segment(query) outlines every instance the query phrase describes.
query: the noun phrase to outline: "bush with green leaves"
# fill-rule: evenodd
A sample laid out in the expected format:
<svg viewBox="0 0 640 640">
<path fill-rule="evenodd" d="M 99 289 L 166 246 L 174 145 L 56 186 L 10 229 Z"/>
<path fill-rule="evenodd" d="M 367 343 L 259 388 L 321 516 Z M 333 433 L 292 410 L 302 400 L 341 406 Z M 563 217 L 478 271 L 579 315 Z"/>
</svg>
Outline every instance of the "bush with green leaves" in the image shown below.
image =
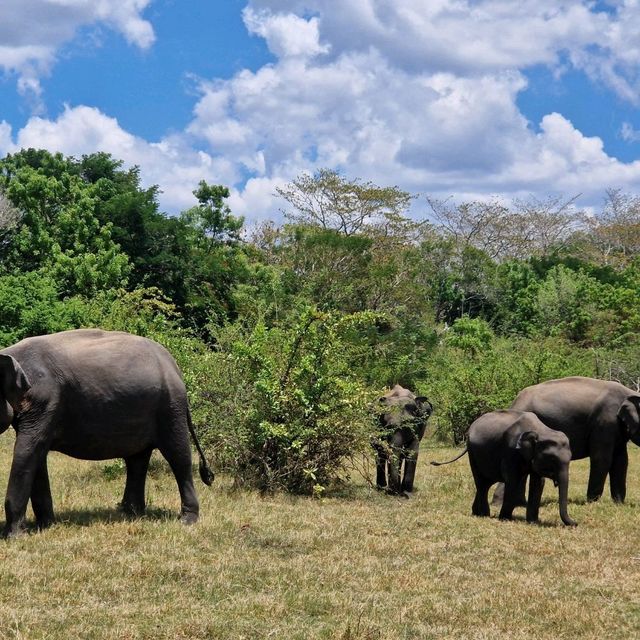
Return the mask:
<svg viewBox="0 0 640 640">
<path fill-rule="evenodd" d="M 469 425 L 482 414 L 495 410 L 508 408 L 520 390 L 527 386 L 551 379 L 573 375 L 595 376 L 596 372 L 596 357 L 591 350 L 577 348 L 565 340 L 550 338 L 542 340 L 494 338 L 481 349 L 473 342 L 461 347 L 445 339 L 432 357 L 426 382 L 427 392 L 435 407 L 434 423 L 434 433 L 437 439 L 457 443 L 463 442 Z"/>
<path fill-rule="evenodd" d="M 371 407 L 373 395 L 351 372 L 349 333 L 355 330 L 365 330 L 374 320 L 374 314 L 356 314 L 322 313 L 312 308 L 301 312 L 291 326 L 270 328 L 260 321 L 251 329 L 234 324 L 219 332 L 216 362 L 211 363 L 216 370 L 205 398 L 210 404 L 211 425 L 204 438 L 234 476 L 237 484 L 255 487 L 265 492 L 282 489 L 295 493 L 320 494 L 329 486 L 349 473 L 349 465 L 363 452 L 369 452 L 370 437 L 375 428 Z"/>
</svg>

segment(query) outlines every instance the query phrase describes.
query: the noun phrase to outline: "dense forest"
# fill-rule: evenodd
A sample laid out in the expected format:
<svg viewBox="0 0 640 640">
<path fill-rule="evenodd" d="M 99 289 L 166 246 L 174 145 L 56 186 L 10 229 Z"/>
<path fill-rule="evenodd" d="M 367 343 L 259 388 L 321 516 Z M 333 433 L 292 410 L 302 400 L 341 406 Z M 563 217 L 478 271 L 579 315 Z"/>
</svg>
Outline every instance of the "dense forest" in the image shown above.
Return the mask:
<svg viewBox="0 0 640 640">
<path fill-rule="evenodd" d="M 202 182 L 193 190 L 198 204 L 174 217 L 159 211 L 157 188 L 142 188 L 139 171 L 101 152 L 77 159 L 30 148 L 0 159 L 0 348 L 32 335 L 88 326 L 129 331 L 151 337 L 168 347 L 184 371 L 197 427 L 216 466 L 232 473 L 238 482 L 266 490 L 278 488 L 318 494 L 356 469 L 368 473 L 362 456 L 376 427 L 374 403 L 384 389 L 398 382 L 430 398 L 435 407 L 431 428 L 438 439 L 460 443 L 469 424 L 483 412 L 508 406 L 520 388 L 545 379 L 578 374 L 618 380 L 633 388 L 640 387 L 640 197 L 610 190 L 598 211 L 581 212 L 572 200 L 466 202 L 440 201 L 319 169 L 314 175 L 303 174 L 278 191 L 285 221 L 248 227 L 228 208 L 228 188 Z"/>
</svg>

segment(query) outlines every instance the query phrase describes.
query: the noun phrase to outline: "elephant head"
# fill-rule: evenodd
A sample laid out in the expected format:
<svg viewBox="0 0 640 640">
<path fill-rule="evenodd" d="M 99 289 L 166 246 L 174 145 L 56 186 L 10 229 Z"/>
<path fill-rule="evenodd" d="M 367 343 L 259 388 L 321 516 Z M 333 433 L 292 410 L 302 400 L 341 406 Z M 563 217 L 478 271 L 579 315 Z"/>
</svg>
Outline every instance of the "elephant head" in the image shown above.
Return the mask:
<svg viewBox="0 0 640 640">
<path fill-rule="evenodd" d="M 31 385 L 21 366 L 11 355 L 0 354 L 0 433 L 6 431 L 11 424 L 15 414 L 19 411 L 22 400 L 29 389 Z"/>
<path fill-rule="evenodd" d="M 628 437 L 636 445 L 640 446 L 640 395 L 631 395 L 623 402 L 617 414 L 618 419 L 625 429 Z"/>
<path fill-rule="evenodd" d="M 568 498 L 569 466 L 571 458 L 571 451 L 568 437 L 563 432 L 549 430 L 550 433 L 539 434 L 535 431 L 528 431 L 521 434 L 518 438 L 516 448 L 526 461 L 530 463 L 532 470 L 540 476 L 552 479 L 559 492 L 559 506 L 560 516 L 564 524 L 570 526 L 575 526 L 576 522 L 569 517 L 567 507 Z"/>
<path fill-rule="evenodd" d="M 382 413 L 380 417 L 381 423 L 385 428 L 399 428 L 411 423 L 426 424 L 427 420 L 433 411 L 433 406 L 426 396 L 415 396 L 410 392 L 402 387 L 396 386 L 390 393 L 380 397 L 379 401 L 382 406 Z"/>
</svg>

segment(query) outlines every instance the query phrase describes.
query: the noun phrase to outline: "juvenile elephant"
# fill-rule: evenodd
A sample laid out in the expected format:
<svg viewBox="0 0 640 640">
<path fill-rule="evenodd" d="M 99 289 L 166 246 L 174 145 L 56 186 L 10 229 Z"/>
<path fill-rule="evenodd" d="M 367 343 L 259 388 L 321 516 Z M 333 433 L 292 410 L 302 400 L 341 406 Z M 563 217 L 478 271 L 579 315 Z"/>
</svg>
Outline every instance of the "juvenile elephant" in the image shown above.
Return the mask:
<svg viewBox="0 0 640 640">
<path fill-rule="evenodd" d="M 407 494 L 413 491 L 414 482 L 420 442 L 425 433 L 427 421 L 433 410 L 433 406 L 425 396 L 416 397 L 410 390 L 396 384 L 393 389 L 379 399 L 382 409 L 380 417 L 381 437 L 372 443 L 377 453 L 376 470 L 376 479 L 378 488 L 387 488 L 387 473 L 389 492 L 397 494 Z"/>
<path fill-rule="evenodd" d="M 38 528 L 44 528 L 53 522 L 54 515 L 47 468 L 47 454 L 52 449 L 76 458 L 96 460 L 124 457 L 127 470 L 126 484 L 121 505 L 126 512 L 136 515 L 143 513 L 145 508 L 144 488 L 149 460 L 154 448 L 158 448 L 169 463 L 176 479 L 181 497 L 181 520 L 188 525 L 198 520 L 199 506 L 193 486 L 189 432 L 193 438 L 200 457 L 200 476 L 208 486 L 215 477 L 206 462 L 192 426 L 185 386 L 176 363 L 166 349 L 151 340 L 121 332 L 108 332 L 96 329 L 82 329 L 26 339 L 0 352 L 0 433 L 13 425 L 17 434 L 5 503 L 6 519 L 5 536 L 15 536 L 23 530 L 26 507 L 30 497 Z"/>
<path fill-rule="evenodd" d="M 529 493 L 526 515 L 527 522 L 537 522 L 543 486 L 544 478 L 551 478 L 559 489 L 559 506 L 560 516 L 564 524 L 570 526 L 576 525 L 567 512 L 570 451 L 568 436 L 545 425 L 532 413 L 509 410 L 492 412 L 483 415 L 471 424 L 468 433 L 467 448 L 454 459 L 443 463 L 431 462 L 436 466 L 453 462 L 468 452 L 470 464 L 476 487 L 476 493 L 472 508 L 473 515 L 490 516 L 488 492 L 493 484 L 500 481 L 505 483 L 504 498 L 499 516 L 502 519 L 511 519 L 513 510 L 516 505 L 519 491 L 529 474 Z"/>
<path fill-rule="evenodd" d="M 611 496 L 614 501 L 623 503 L 626 493 L 626 479 L 628 462 L 627 445 L 628 439 L 640 447 L 640 394 L 618 383 L 584 377 L 567 377 L 528 387 L 521 391 L 511 405 L 511 409 L 533 412 L 548 426 L 566 434 L 569 438 L 573 460 L 590 457 L 590 472 L 587 493 L 587 500 L 596 501 L 602 495 L 606 478 L 609 474 Z"/>
</svg>

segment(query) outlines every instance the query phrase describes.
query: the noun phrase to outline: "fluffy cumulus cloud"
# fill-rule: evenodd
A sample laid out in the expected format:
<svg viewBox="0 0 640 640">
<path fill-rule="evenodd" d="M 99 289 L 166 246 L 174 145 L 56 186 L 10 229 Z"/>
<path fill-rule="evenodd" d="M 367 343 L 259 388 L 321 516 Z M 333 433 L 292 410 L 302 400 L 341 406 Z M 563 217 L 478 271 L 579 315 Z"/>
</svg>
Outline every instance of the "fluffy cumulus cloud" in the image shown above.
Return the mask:
<svg viewBox="0 0 640 640">
<path fill-rule="evenodd" d="M 80 28 L 101 23 L 120 32 L 130 44 L 145 49 L 153 43 L 155 36 L 151 24 L 142 17 L 142 13 L 152 0 L 2 0 L 0 12 L 0 70 L 7 74 L 16 74 L 19 91 L 37 104 L 41 90 L 40 79 L 51 72 L 59 48 L 72 39 Z"/>
<path fill-rule="evenodd" d="M 236 159 L 243 173 L 252 177 L 245 191 L 251 190 L 251 206 L 256 206 L 255 187 L 286 180 L 303 170 L 326 166 L 386 184 L 391 182 L 412 191 L 449 195 L 460 193 L 516 196 L 583 193 L 585 201 L 597 202 L 607 187 L 637 188 L 640 184 L 640 164 L 620 162 L 608 156 L 599 137 L 586 137 L 560 114 L 550 113 L 539 123 L 529 123 L 518 108 L 516 98 L 527 86 L 523 70 L 542 63 L 561 71 L 569 63 L 593 75 L 607 76 L 606 82 L 624 98 L 640 61 L 621 47 L 622 33 L 633 29 L 622 22 L 639 24 L 640 12 L 635 2 L 622 2 L 599 11 L 593 2 L 535 0 L 507 4 L 499 1 L 429 0 L 351 0 L 252 0 L 243 15 L 251 33 L 264 38 L 277 61 L 255 72 L 243 71 L 226 81 L 203 82 L 188 134 L 207 141 L 212 153 Z M 263 188 L 263 212 L 275 206 Z"/>
<path fill-rule="evenodd" d="M 147 142 L 123 130 L 114 119 L 90 107 L 70 107 L 56 120 L 33 119 L 17 133 L 0 124 L 0 151 L 32 143 L 79 155 L 100 148 L 143 168 L 144 181 L 161 185 L 163 206 L 174 211 L 193 202 L 190 192 L 201 178 L 236 186 L 231 199 L 235 211 L 254 219 L 278 214 L 274 188 L 305 170 L 330 166 L 348 175 L 433 195 L 516 196 L 582 193 L 585 204 L 597 203 L 607 187 L 640 188 L 640 162 L 623 163 L 607 155 L 600 138 L 584 136 L 563 114 L 549 113 L 539 122 L 529 123 L 518 108 L 517 97 L 527 86 L 525 71 L 535 65 L 547 65 L 560 74 L 567 67 L 577 68 L 633 104 L 640 98 L 640 4 L 635 0 L 596 2 L 589 0 L 522 0 L 517 3 L 485 0 L 250 0 L 242 13 L 248 32 L 266 42 L 275 60 L 255 71 L 243 70 L 228 78 L 202 79 L 191 122 L 186 129 L 157 142 Z M 141 16 L 149 1 L 9 0 L 23 20 L 28 7 L 49 11 L 51 20 L 40 20 L 41 34 L 17 36 L 17 30 L 0 24 L 0 65 L 18 72 L 26 86 L 54 59 L 56 48 L 80 26 L 98 20 L 109 23 L 137 46 L 146 47 L 153 42 L 153 31 Z M 636 140 L 637 133 L 629 124 L 620 134 L 627 140 Z"/>
</svg>

